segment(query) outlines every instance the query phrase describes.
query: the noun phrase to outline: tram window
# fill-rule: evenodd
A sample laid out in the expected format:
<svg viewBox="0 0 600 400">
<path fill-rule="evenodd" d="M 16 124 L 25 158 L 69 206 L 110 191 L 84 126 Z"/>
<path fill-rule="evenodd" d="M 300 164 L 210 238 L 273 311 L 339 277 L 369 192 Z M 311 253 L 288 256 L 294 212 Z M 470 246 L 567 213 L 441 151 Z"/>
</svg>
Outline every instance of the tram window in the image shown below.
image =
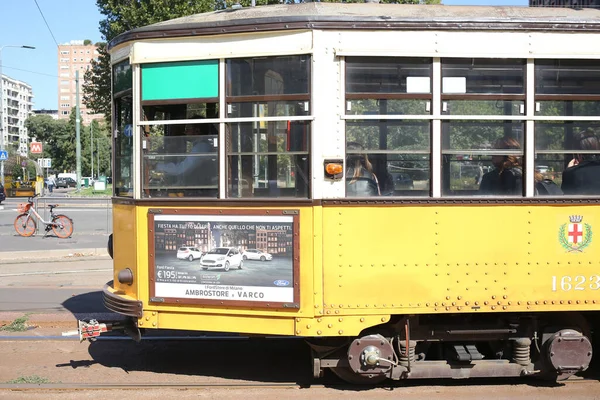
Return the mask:
<svg viewBox="0 0 600 400">
<path fill-rule="evenodd" d="M 227 133 L 228 196 L 236 198 L 247 197 L 284 197 L 307 198 L 309 194 L 309 155 L 310 123 L 302 121 L 278 121 L 276 122 L 262 122 L 227 124 Z"/>
<path fill-rule="evenodd" d="M 218 196 L 218 124 L 195 122 L 187 124 L 169 124 L 169 120 L 216 118 L 217 108 L 216 103 L 195 103 L 191 104 L 176 104 L 144 106 L 144 119 L 148 121 L 161 120 L 162 124 L 145 126 L 142 141 L 142 197 L 207 197 L 214 198 Z"/>
<path fill-rule="evenodd" d="M 232 118 L 253 117 L 282 116 L 305 116 L 310 114 L 310 110 L 308 97 L 305 98 L 308 100 L 284 101 L 265 101 L 239 102 L 229 103 L 228 108 L 228 117 Z"/>
<path fill-rule="evenodd" d="M 470 58 L 460 59 L 446 58 L 442 60 L 442 94 L 525 94 L 525 60 L 519 59 L 477 59 Z"/>
<path fill-rule="evenodd" d="M 345 168 L 347 197 L 358 196 L 428 196 L 430 184 L 430 122 L 418 120 L 375 120 L 347 120 L 346 125 L 346 164 Z M 371 172 L 375 177 L 376 186 L 371 185 L 375 190 L 364 190 L 358 187 L 370 181 Z M 365 176 L 357 180 L 358 175 Z"/>
<path fill-rule="evenodd" d="M 133 197 L 133 143 L 132 112 L 132 100 L 131 96 L 123 96 L 114 100 L 115 120 L 116 130 L 114 140 L 115 151 L 114 172 L 114 192 L 116 196 Z"/>
<path fill-rule="evenodd" d="M 498 196 L 523 196 L 524 134 L 524 123 L 512 121 L 480 121 L 454 120 L 442 122 L 442 194 L 449 196 L 491 195 Z M 497 178 L 507 170 L 511 172 L 496 182 L 494 188 L 490 189 L 487 184 L 491 178 Z M 501 169 L 505 170 L 500 174 Z"/>
<path fill-rule="evenodd" d="M 359 57 L 347 57 L 346 62 L 346 114 L 351 115 L 379 114 L 414 115 L 429 115 L 431 111 L 431 90 L 432 60 L 428 58 Z"/>
<path fill-rule="evenodd" d="M 236 97 L 277 96 L 295 94 L 309 94 L 310 55 L 291 55 L 293 56 L 264 57 L 233 59 L 227 59 L 227 96 Z M 280 98 L 267 100 L 281 100 Z"/>
<path fill-rule="evenodd" d="M 428 58 L 406 58 L 384 57 L 347 57 L 346 62 L 346 93 L 397 93 L 431 93 L 432 60 Z M 410 80 L 415 77 L 427 78 L 419 81 Z"/>
<path fill-rule="evenodd" d="M 134 172 L 133 141 L 133 124 L 132 81 L 131 67 L 128 59 L 115 64 L 112 68 L 113 105 L 115 124 L 115 131 L 113 135 L 114 155 L 114 178 L 113 189 L 116 196 L 133 197 L 133 176 Z"/>
<path fill-rule="evenodd" d="M 142 107 L 143 113 L 142 119 L 146 121 L 164 121 L 182 119 L 194 119 L 200 116 L 203 118 L 219 118 L 219 109 L 217 101 L 204 101 L 198 100 L 192 103 L 172 104 L 161 104 L 145 105 Z"/>
<path fill-rule="evenodd" d="M 536 88 L 535 97 L 536 104 L 535 109 L 536 115 L 543 116 L 600 116 L 600 62 L 596 60 L 536 60 L 535 65 Z"/>
<path fill-rule="evenodd" d="M 309 167 L 310 122 L 298 120 L 290 121 L 270 121 L 259 120 L 252 122 L 227 124 L 227 167 L 228 179 L 227 196 L 236 198 L 251 197 L 284 197 L 305 198 L 309 197 L 310 172 Z M 227 117 L 232 118 L 238 117 L 261 118 L 291 116 L 310 116 L 310 55 L 293 55 L 292 56 L 227 59 Z"/>
<path fill-rule="evenodd" d="M 132 89 L 132 74 L 131 67 L 128 60 L 126 60 L 117 64 L 113 66 L 113 92 L 115 93 L 115 97 L 119 97 L 119 94 Z"/>
<path fill-rule="evenodd" d="M 491 100 L 479 99 L 477 100 L 443 100 L 442 105 L 442 114 L 447 115 L 488 115 L 492 116 L 497 115 L 524 115 L 525 111 L 525 104 L 524 100 L 505 100 L 495 99 Z"/>
<path fill-rule="evenodd" d="M 579 182 L 574 183 L 572 179 L 564 183 L 563 178 L 565 170 L 573 171 L 572 165 L 579 165 L 578 170 L 586 169 L 594 171 L 594 176 L 598 174 L 595 164 L 600 164 L 600 149 L 597 145 L 600 137 L 600 126 L 599 122 L 577 121 L 538 121 L 535 127 L 535 159 L 536 179 L 543 179 L 550 180 L 563 189 L 564 195 L 585 195 L 600 194 L 600 181 L 586 175 L 585 179 L 578 177 Z"/>
</svg>

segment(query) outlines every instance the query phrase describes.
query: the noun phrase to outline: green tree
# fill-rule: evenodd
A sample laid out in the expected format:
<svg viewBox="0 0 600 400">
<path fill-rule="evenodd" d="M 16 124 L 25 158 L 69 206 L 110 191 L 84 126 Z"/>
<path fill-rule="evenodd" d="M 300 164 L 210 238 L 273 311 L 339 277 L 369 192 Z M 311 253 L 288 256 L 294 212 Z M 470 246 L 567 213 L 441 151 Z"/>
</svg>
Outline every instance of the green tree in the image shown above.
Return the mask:
<svg viewBox="0 0 600 400">
<path fill-rule="evenodd" d="M 110 77 L 110 56 L 107 51 L 107 45 L 104 41 L 96 44 L 99 53 L 98 58 L 91 61 L 91 66 L 84 74 L 84 82 L 82 86 L 83 98 L 83 103 L 95 113 L 99 113 L 104 115 L 110 126 L 111 102 L 110 90 L 111 86 Z"/>
<path fill-rule="evenodd" d="M 106 18 L 100 21 L 100 31 L 104 40 L 108 42 L 120 34 L 136 28 L 184 16 L 223 9 L 237 3 L 247 7 L 251 5 L 252 0 L 192 0 L 96 0 L 96 4 L 101 14 Z M 111 99 L 110 90 L 110 60 L 106 47 L 106 43 L 98 43 L 99 59 L 91 61 L 92 67 L 84 74 L 83 93 L 83 101 L 89 109 L 96 113 L 103 113 L 109 120 Z M 382 0 L 381 3 L 414 4 L 440 4 L 440 0 Z M 272 4 L 279 4 L 281 0 L 256 0 L 256 6 Z M 341 2 L 341 0 L 323 0 L 327 2 Z M 363 0 L 350 0 L 346 2 L 363 2 Z M 294 3 L 294 0 L 285 0 L 284 3 Z"/>
<path fill-rule="evenodd" d="M 188 0 L 97 0 L 96 3 L 100 11 L 106 18 L 100 22 L 100 31 L 105 42 L 97 43 L 99 54 L 98 59 L 91 62 L 91 68 L 84 74 L 83 95 L 83 101 L 89 109 L 96 113 L 101 113 L 105 115 L 110 123 L 110 106 L 111 102 L 110 87 L 110 57 L 107 51 L 107 43 L 118 35 L 132 29 L 159 22 L 184 16 L 211 11 L 224 7 L 225 3 L 220 7 L 216 7 L 215 2 L 208 0 L 199 0 L 192 2 Z"/>
</svg>

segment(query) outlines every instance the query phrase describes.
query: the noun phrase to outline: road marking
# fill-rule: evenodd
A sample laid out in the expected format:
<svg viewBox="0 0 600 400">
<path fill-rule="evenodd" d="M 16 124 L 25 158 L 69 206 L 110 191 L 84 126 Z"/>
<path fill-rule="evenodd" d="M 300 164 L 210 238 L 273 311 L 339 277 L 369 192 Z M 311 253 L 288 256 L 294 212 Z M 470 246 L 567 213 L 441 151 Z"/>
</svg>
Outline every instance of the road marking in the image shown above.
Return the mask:
<svg viewBox="0 0 600 400">
<path fill-rule="evenodd" d="M 0 274 L 0 277 L 20 276 L 33 275 L 54 275 L 74 273 L 93 272 L 101 272 L 112 271 L 112 268 L 105 268 L 101 269 L 93 269 L 77 270 L 55 271 L 50 271 L 28 272 L 17 273 L 5 274 Z"/>
</svg>

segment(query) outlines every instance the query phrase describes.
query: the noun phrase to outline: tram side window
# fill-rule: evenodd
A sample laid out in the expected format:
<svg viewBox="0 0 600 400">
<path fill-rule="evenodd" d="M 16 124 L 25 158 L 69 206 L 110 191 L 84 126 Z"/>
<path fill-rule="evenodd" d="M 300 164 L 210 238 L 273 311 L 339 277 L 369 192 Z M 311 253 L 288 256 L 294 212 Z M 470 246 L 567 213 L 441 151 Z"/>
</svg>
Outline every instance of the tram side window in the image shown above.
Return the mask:
<svg viewBox="0 0 600 400">
<path fill-rule="evenodd" d="M 142 121 L 155 123 L 144 126 L 142 130 L 142 197 L 203 197 L 214 198 L 218 197 L 219 166 L 218 157 L 218 124 L 202 121 L 206 119 L 215 119 L 219 118 L 218 103 L 218 62 L 215 60 L 142 65 Z"/>
<path fill-rule="evenodd" d="M 347 120 L 346 125 L 346 158 L 345 169 L 346 197 L 399 196 L 405 195 L 414 196 L 428 196 L 430 181 L 430 121 L 422 120 Z"/>
<path fill-rule="evenodd" d="M 541 180 L 554 183 L 566 195 L 600 195 L 600 122 L 581 119 L 592 116 L 600 116 L 600 62 L 596 60 L 535 60 L 535 111 L 537 116 L 562 117 L 562 120 L 535 121 L 535 156 L 536 184 Z M 536 195 L 560 194 L 560 191 L 553 193 L 547 193 L 536 190 Z"/>
<path fill-rule="evenodd" d="M 442 122 L 442 194 L 450 196 L 488 196 L 523 196 L 524 190 L 523 168 L 524 164 L 524 122 L 490 120 L 454 120 Z"/>
<path fill-rule="evenodd" d="M 128 61 L 123 61 L 113 66 L 114 127 L 115 131 L 113 136 L 114 144 L 114 180 L 113 189 L 116 196 L 133 197 L 133 138 L 132 117 L 132 78 L 130 65 Z"/>
<path fill-rule="evenodd" d="M 294 55 L 290 56 L 231 59 L 226 61 L 227 81 L 227 118 L 252 118 L 253 122 L 227 123 L 226 134 L 227 169 L 228 175 L 227 196 L 235 198 L 260 197 L 283 197 L 306 198 L 310 196 L 310 155 L 311 125 L 309 120 L 302 118 L 310 115 L 310 55 Z M 267 120 L 274 117 L 279 120 Z"/>
<path fill-rule="evenodd" d="M 441 124 L 442 158 L 442 196 L 524 196 L 524 143 L 525 85 L 526 61 L 521 59 L 446 58 L 441 60 L 442 83 L 441 114 L 447 116 L 460 116 L 460 119 L 444 119 Z M 495 119 L 500 116 L 514 118 L 508 119 Z M 482 116 L 490 119 L 481 119 Z"/>
<path fill-rule="evenodd" d="M 345 59 L 346 75 L 346 160 L 345 167 L 346 197 L 399 196 L 430 196 L 430 160 L 431 121 L 424 119 L 402 119 L 388 117 L 398 115 L 426 116 L 431 114 L 432 89 L 432 58 L 369 57 L 349 57 Z M 381 118 L 373 119 L 374 115 Z"/>
</svg>

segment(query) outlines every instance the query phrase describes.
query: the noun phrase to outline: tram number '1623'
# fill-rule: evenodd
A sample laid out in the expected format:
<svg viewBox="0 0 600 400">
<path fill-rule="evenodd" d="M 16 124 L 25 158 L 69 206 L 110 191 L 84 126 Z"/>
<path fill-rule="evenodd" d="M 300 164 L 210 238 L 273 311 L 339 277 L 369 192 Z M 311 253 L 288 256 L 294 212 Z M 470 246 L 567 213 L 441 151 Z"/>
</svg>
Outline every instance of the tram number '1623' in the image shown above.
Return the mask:
<svg viewBox="0 0 600 400">
<path fill-rule="evenodd" d="M 588 278 L 584 276 L 580 275 L 578 276 L 552 276 L 552 291 L 569 291 L 573 290 L 577 291 L 590 290 L 600 290 L 600 275 L 593 275 Z"/>
</svg>

